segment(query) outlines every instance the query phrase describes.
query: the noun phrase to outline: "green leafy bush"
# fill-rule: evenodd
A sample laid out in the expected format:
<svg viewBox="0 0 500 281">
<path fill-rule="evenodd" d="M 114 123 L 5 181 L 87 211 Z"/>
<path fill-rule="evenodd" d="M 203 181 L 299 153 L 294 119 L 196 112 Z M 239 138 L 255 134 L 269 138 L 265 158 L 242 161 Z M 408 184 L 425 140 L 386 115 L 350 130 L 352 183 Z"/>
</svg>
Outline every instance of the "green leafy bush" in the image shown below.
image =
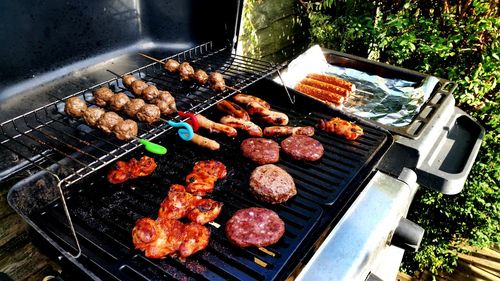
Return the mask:
<svg viewBox="0 0 500 281">
<path fill-rule="evenodd" d="M 487 246 L 500 243 L 500 95 L 499 91 L 500 67 L 500 9 L 495 1 L 478 0 L 464 1 L 418 1 L 414 0 L 378 1 L 360 4 L 355 1 L 330 0 L 321 4 L 310 3 L 308 10 L 310 22 L 311 42 L 342 51 L 379 60 L 448 79 L 457 82 L 459 87 L 454 94 L 459 106 L 481 122 L 486 130 L 482 148 L 462 193 L 455 196 L 447 196 L 428 190 L 419 191 L 408 216 L 427 230 L 420 252 L 405 256 L 404 270 L 426 269 L 437 275 L 441 270 L 452 271 L 457 264 L 457 243 L 465 242 L 477 246 Z"/>
</svg>

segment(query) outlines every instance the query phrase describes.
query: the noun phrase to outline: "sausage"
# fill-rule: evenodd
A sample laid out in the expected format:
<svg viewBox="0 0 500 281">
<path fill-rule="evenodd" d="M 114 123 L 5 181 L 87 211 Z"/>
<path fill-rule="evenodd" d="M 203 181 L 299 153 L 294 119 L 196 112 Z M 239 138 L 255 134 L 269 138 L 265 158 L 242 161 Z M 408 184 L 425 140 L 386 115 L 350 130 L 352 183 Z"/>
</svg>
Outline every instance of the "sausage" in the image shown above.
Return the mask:
<svg viewBox="0 0 500 281">
<path fill-rule="evenodd" d="M 243 130 L 247 132 L 250 136 L 259 137 L 263 136 L 262 129 L 258 126 L 250 121 L 245 120 L 233 117 L 234 116 L 225 116 L 221 118 L 220 122 L 223 124 L 230 126 L 234 128 Z"/>
<path fill-rule="evenodd" d="M 346 98 L 348 98 L 351 93 L 351 91 L 345 88 L 331 84 L 314 79 L 310 78 L 306 78 L 301 81 L 301 83 L 317 88 L 329 91 L 336 94 L 340 95 Z"/>
<path fill-rule="evenodd" d="M 269 137 L 282 137 L 292 135 L 298 135 L 313 136 L 315 132 L 315 131 L 314 127 L 310 126 L 300 127 L 278 126 L 272 126 L 270 127 L 266 127 L 263 132 L 264 136 Z"/>
<path fill-rule="evenodd" d="M 324 82 L 344 88 L 348 90 L 349 91 L 355 91 L 355 85 L 352 83 L 337 77 L 331 75 L 319 74 L 313 74 L 315 73 L 307 75 L 307 78 L 310 78 Z"/>
<path fill-rule="evenodd" d="M 257 102 L 250 102 L 247 106 L 248 111 L 251 115 L 255 115 L 259 116 L 261 120 L 269 124 L 274 125 L 287 125 L 289 120 L 287 115 L 283 113 L 267 109 L 259 103 Z"/>
<path fill-rule="evenodd" d="M 234 103 L 229 101 L 223 100 L 217 104 L 217 109 L 234 117 L 248 121 L 250 120 L 249 114 L 241 107 L 238 105 Z"/>
<path fill-rule="evenodd" d="M 193 137 L 190 141 L 204 148 L 206 148 L 210 150 L 215 151 L 220 149 L 220 144 L 217 142 L 208 138 L 202 136 L 195 133 L 194 133 Z"/>
<path fill-rule="evenodd" d="M 208 119 L 199 113 L 196 117 L 199 125 L 199 126 L 204 128 L 208 130 L 210 132 L 223 133 L 230 137 L 234 137 L 238 134 L 235 128 L 222 124 L 214 122 L 213 121 Z"/>
<path fill-rule="evenodd" d="M 344 102 L 344 97 L 328 91 L 309 86 L 302 83 L 299 83 L 299 84 L 295 86 L 295 90 L 305 94 L 324 101 L 333 103 L 337 105 L 342 105 Z"/>
<path fill-rule="evenodd" d="M 260 104 L 267 109 L 270 109 L 270 104 L 264 100 L 254 96 L 245 94 L 237 94 L 233 96 L 233 100 L 240 103 L 247 105 L 251 102 L 256 102 Z"/>
</svg>

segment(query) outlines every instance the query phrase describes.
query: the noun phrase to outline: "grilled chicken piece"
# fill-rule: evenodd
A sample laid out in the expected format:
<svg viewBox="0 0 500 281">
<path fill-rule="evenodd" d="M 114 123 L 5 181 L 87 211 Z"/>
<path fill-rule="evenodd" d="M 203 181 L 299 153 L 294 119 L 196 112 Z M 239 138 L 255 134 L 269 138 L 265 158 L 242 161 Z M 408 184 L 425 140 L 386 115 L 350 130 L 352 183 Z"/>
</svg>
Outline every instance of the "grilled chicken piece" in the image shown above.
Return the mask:
<svg viewBox="0 0 500 281">
<path fill-rule="evenodd" d="M 187 81 L 191 79 L 194 75 L 194 70 L 192 66 L 187 62 L 184 62 L 180 64 L 178 68 L 180 79 L 182 81 Z"/>
<path fill-rule="evenodd" d="M 210 87 L 213 91 L 217 92 L 221 92 L 225 90 L 226 87 L 223 75 L 217 72 L 212 72 L 209 77 Z"/>
<path fill-rule="evenodd" d="M 269 137 L 283 137 L 291 135 L 298 135 L 313 136 L 315 132 L 315 131 L 314 127 L 309 126 L 301 127 L 279 126 L 270 126 L 272 127 L 267 127 L 263 129 L 264 136 Z"/>
<path fill-rule="evenodd" d="M 130 100 L 130 99 L 126 94 L 122 93 L 118 93 L 114 95 L 113 95 L 109 101 L 108 102 L 109 107 L 114 111 L 121 111 L 124 107 Z"/>
<path fill-rule="evenodd" d="M 233 100 L 239 103 L 247 105 L 252 102 L 256 102 L 267 109 L 270 109 L 270 104 L 264 100 L 254 96 L 240 93 L 233 96 Z"/>
<path fill-rule="evenodd" d="M 124 119 L 114 112 L 105 112 L 107 113 L 103 114 L 97 122 L 97 127 L 107 133 L 111 133 L 113 130 L 113 128 L 120 122 Z"/>
<path fill-rule="evenodd" d="M 194 78 L 197 83 L 202 86 L 206 84 L 208 80 L 208 76 L 206 72 L 200 69 L 197 69 L 194 74 Z"/>
<path fill-rule="evenodd" d="M 109 183 L 116 184 L 122 183 L 128 180 L 130 176 L 130 171 L 128 163 L 123 161 L 117 161 L 114 166 L 108 173 L 107 178 Z"/>
<path fill-rule="evenodd" d="M 106 107 L 109 101 L 114 95 L 113 91 L 107 87 L 101 87 L 94 91 L 93 95 L 96 105 L 100 107 Z"/>
<path fill-rule="evenodd" d="M 364 134 L 361 127 L 357 125 L 337 117 L 328 121 L 320 120 L 318 127 L 322 130 L 342 136 L 349 140 L 355 140 L 360 136 Z"/>
<path fill-rule="evenodd" d="M 180 257 L 184 258 L 189 256 L 201 250 L 205 249 L 208 245 L 210 237 L 210 232 L 208 228 L 202 225 L 195 223 L 191 222 L 191 223 L 184 225 L 184 239 L 179 249 Z"/>
<path fill-rule="evenodd" d="M 124 86 L 128 88 L 130 88 L 133 82 L 137 80 L 137 78 L 132 75 L 126 75 L 122 76 L 122 81 Z"/>
<path fill-rule="evenodd" d="M 167 198 L 161 203 L 159 211 L 158 218 L 167 219 L 179 219 L 184 217 L 196 206 L 196 202 L 202 198 L 193 195 L 187 192 L 184 186 L 176 184 L 170 186 Z"/>
<path fill-rule="evenodd" d="M 136 116 L 140 121 L 150 124 L 157 122 L 160 120 L 161 112 L 159 107 L 155 105 L 151 104 L 146 104 L 142 107 L 141 107 Z"/>
<path fill-rule="evenodd" d="M 137 96 L 141 96 L 142 95 L 142 91 L 148 87 L 149 85 L 143 81 L 139 80 L 136 80 L 132 82 L 130 87 L 132 90 L 133 94 Z"/>
<path fill-rule="evenodd" d="M 208 130 L 211 134 L 213 132 L 217 133 L 221 133 L 225 134 L 230 137 L 235 137 L 237 134 L 237 130 L 229 126 L 212 121 L 200 114 L 199 113 L 196 117 L 198 121 L 199 126 L 203 128 Z"/>
<path fill-rule="evenodd" d="M 177 251 L 185 240 L 184 229 L 184 225 L 180 222 L 176 220 L 159 219 L 155 221 L 149 218 L 143 218 L 138 220 L 137 219 L 135 226 L 132 231 L 132 237 L 135 248 L 144 251 L 146 257 L 158 259 L 174 253 Z"/>
<path fill-rule="evenodd" d="M 195 208 L 188 213 L 187 217 L 193 222 L 203 225 L 216 219 L 220 213 L 223 205 L 223 203 L 215 201 L 211 199 L 202 199 L 197 202 Z"/>
<path fill-rule="evenodd" d="M 88 107 L 84 112 L 83 116 L 84 120 L 88 125 L 93 127 L 94 126 L 98 123 L 97 122 L 105 112 L 102 108 L 96 107 Z"/>
<path fill-rule="evenodd" d="M 123 110 L 127 115 L 131 117 L 135 117 L 136 115 L 142 107 L 146 104 L 144 100 L 143 99 L 135 98 L 137 99 L 132 99 L 124 106 Z"/>
<path fill-rule="evenodd" d="M 263 134 L 262 129 L 257 125 L 250 121 L 248 121 L 230 116 L 225 116 L 221 118 L 220 122 L 223 124 L 230 126 L 234 128 L 243 130 L 247 132 L 249 136 L 257 137 L 261 137 Z"/>
<path fill-rule="evenodd" d="M 173 59 L 168 59 L 164 64 L 164 68 L 167 72 L 172 73 L 173 73 L 177 72 L 180 65 L 179 62 Z"/>
<path fill-rule="evenodd" d="M 217 105 L 217 109 L 236 118 L 242 119 L 250 122 L 250 118 L 248 112 L 240 106 L 232 102 L 225 100 L 218 102 Z"/>
<path fill-rule="evenodd" d="M 267 109 L 259 103 L 257 102 L 250 102 L 247 106 L 248 113 L 252 115 L 257 115 L 260 119 L 268 124 L 273 125 L 287 125 L 289 120 L 288 116 L 285 114 L 280 112 L 274 111 Z"/>
<path fill-rule="evenodd" d="M 147 156 L 143 156 L 139 161 L 134 158 L 130 159 L 128 162 L 121 161 L 117 161 L 114 166 L 109 172 L 107 176 L 109 183 L 116 184 L 124 182 L 129 179 L 146 176 L 150 174 L 154 171 L 157 166 L 156 161 L 152 158 Z"/>
<path fill-rule="evenodd" d="M 64 109 L 65 113 L 72 117 L 77 118 L 78 118 L 82 117 L 84 113 L 87 108 L 87 105 L 85 101 L 77 97 L 72 97 L 68 99 L 67 99 L 65 103 L 65 107 Z"/>
<path fill-rule="evenodd" d="M 223 178 L 227 176 L 227 171 L 225 165 L 218 161 L 212 160 L 202 161 L 197 162 L 193 168 L 193 170 L 186 178 L 186 189 L 187 191 L 199 196 L 203 196 L 213 191 L 216 181 Z"/>
<path fill-rule="evenodd" d="M 138 132 L 138 126 L 136 122 L 132 120 L 129 119 L 118 122 L 113 129 L 113 132 L 116 138 L 120 140 L 128 140 L 132 139 L 136 137 Z"/>
</svg>

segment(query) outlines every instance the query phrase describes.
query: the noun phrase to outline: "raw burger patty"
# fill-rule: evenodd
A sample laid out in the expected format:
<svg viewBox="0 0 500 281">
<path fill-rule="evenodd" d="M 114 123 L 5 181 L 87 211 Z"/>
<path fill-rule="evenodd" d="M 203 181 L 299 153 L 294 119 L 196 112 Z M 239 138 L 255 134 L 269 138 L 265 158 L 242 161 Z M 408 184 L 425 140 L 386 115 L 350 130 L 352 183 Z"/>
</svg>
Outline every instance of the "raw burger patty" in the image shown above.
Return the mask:
<svg viewBox="0 0 500 281">
<path fill-rule="evenodd" d="M 279 144 L 272 140 L 261 138 L 249 138 L 244 140 L 241 144 L 241 149 L 244 156 L 259 164 L 264 164 L 275 163 L 279 161 Z"/>
<path fill-rule="evenodd" d="M 251 174 L 249 183 L 251 191 L 257 199 L 274 204 L 285 202 L 292 197 L 297 194 L 297 191 L 292 177 L 283 169 L 273 164 L 269 164 L 267 165 L 259 166 Z"/>
<path fill-rule="evenodd" d="M 246 247 L 251 246 L 262 247 L 274 244 L 283 236 L 285 229 L 284 223 L 274 211 L 268 209 L 255 207 L 251 208 L 238 210 L 228 221 L 225 227 L 226 235 L 230 242 L 240 247 Z"/>
<path fill-rule="evenodd" d="M 285 153 L 294 159 L 297 160 L 315 161 L 320 159 L 324 153 L 324 148 L 322 144 L 318 141 L 310 137 L 302 135 L 292 135 L 281 142 L 281 147 Z"/>
</svg>

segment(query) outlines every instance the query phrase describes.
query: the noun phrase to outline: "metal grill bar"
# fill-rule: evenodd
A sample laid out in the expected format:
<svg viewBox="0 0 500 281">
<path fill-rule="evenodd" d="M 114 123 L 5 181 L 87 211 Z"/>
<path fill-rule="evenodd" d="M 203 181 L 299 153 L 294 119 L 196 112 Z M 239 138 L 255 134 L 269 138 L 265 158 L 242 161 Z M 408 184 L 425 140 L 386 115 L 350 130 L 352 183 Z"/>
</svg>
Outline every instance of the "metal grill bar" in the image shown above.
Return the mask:
<svg viewBox="0 0 500 281">
<path fill-rule="evenodd" d="M 58 106 L 70 97 L 87 95 L 98 87 L 105 86 L 120 88 L 129 94 L 128 89 L 123 88 L 119 78 L 114 78 L 109 80 L 62 98 L 57 97 L 55 101 L 6 121 L 0 124 L 0 144 L 35 166 L 32 159 L 41 158 L 37 163 L 55 164 L 59 161 L 57 157 L 70 159 L 73 171 L 70 175 L 65 176 L 62 181 L 65 186 L 72 184 L 141 146 L 136 139 L 128 142 L 119 141 L 110 136 L 105 135 L 79 122 L 76 122 L 58 112 Z M 233 54 L 228 48 L 214 49 L 212 43 L 209 42 L 169 57 L 182 61 L 189 61 L 194 67 L 206 70 L 207 72 L 218 71 L 222 73 L 228 85 L 239 90 L 244 88 L 269 75 L 275 71 L 275 66 L 267 62 L 248 58 Z M 169 90 L 174 95 L 178 108 L 195 113 L 200 113 L 211 107 L 219 101 L 233 95 L 235 91 L 226 91 L 219 93 L 214 93 L 207 87 L 200 87 L 178 81 L 178 77 L 165 73 L 160 63 L 155 62 L 139 68 L 128 73 L 154 84 L 161 90 Z M 153 140 L 172 129 L 168 124 L 162 123 L 154 126 L 139 124 L 139 138 Z M 181 121 L 181 116 L 169 116 L 169 120 Z M 52 151 L 50 158 L 43 154 L 44 151 Z M 27 152 L 21 154 L 19 150 Z"/>
</svg>

